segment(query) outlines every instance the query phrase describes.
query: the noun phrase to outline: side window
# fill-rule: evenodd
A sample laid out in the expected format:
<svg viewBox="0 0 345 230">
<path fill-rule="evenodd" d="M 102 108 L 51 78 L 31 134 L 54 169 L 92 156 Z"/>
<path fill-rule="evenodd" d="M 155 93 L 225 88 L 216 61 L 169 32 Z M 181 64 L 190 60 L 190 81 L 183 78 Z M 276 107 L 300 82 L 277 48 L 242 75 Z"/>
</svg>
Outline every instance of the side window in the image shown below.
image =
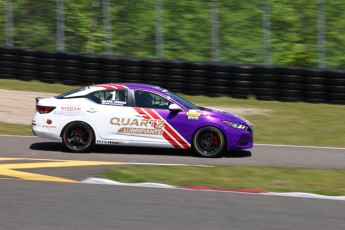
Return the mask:
<svg viewBox="0 0 345 230">
<path fill-rule="evenodd" d="M 163 97 L 154 93 L 150 92 L 137 90 L 136 92 L 135 90 L 135 96 L 136 106 L 139 107 L 147 108 L 162 109 L 168 109 L 171 102 Z"/>
<path fill-rule="evenodd" d="M 127 106 L 128 104 L 128 94 L 127 90 L 102 90 L 104 91 L 100 91 L 94 92 L 88 95 L 87 98 L 95 102 L 96 103 L 105 105 L 122 106 Z"/>
</svg>

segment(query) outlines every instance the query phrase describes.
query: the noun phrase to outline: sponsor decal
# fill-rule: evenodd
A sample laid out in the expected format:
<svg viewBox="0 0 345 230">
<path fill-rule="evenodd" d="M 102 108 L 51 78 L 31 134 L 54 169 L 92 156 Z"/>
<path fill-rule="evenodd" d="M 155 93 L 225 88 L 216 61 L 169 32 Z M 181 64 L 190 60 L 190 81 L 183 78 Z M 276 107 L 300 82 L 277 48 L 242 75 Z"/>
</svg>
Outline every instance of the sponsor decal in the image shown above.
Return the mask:
<svg viewBox="0 0 345 230">
<path fill-rule="evenodd" d="M 96 143 L 99 144 L 112 144 L 117 145 L 120 143 L 116 141 L 111 141 L 97 140 Z"/>
<path fill-rule="evenodd" d="M 109 100 L 102 100 L 101 103 L 105 105 L 122 105 L 122 106 L 126 104 L 128 102 L 123 101 Z"/>
<path fill-rule="evenodd" d="M 188 120 L 199 120 L 199 118 L 201 114 L 194 110 L 191 110 L 185 114 L 188 116 Z"/>
<path fill-rule="evenodd" d="M 43 125 L 42 128 L 54 128 L 55 130 L 56 126 L 47 125 Z"/>
<path fill-rule="evenodd" d="M 57 110 L 59 111 L 54 111 L 54 114 L 57 115 L 73 116 L 79 116 L 84 115 L 84 111 L 65 111 Z"/>
<path fill-rule="evenodd" d="M 188 149 L 191 148 L 190 144 L 167 122 L 165 122 L 164 124 L 162 136 L 173 146 L 176 148 L 184 148 Z M 165 121 L 161 116 L 161 115 L 154 110 L 152 109 L 148 109 L 134 108 L 138 113 L 144 115 L 145 118 L 148 119 L 162 120 Z"/>
<path fill-rule="evenodd" d="M 110 124 L 120 126 L 131 126 L 150 127 L 160 129 L 164 128 L 165 121 L 164 120 L 146 119 L 138 119 L 126 118 L 114 117 L 110 119 Z"/>
<path fill-rule="evenodd" d="M 67 104 L 65 105 L 61 105 L 60 110 L 58 110 L 54 111 L 54 114 L 57 115 L 73 116 L 77 116 L 84 115 L 84 111 L 82 111 L 82 107 L 79 105 L 75 105 Z"/>
<path fill-rule="evenodd" d="M 163 130 L 161 129 L 156 129 L 140 128 L 127 128 L 123 127 L 118 130 L 119 133 L 123 133 L 138 134 L 142 134 L 157 135 L 161 135 L 163 134 Z"/>
<path fill-rule="evenodd" d="M 61 108 L 61 110 L 66 111 L 79 111 L 81 110 L 81 106 L 77 105 L 62 105 Z"/>
<path fill-rule="evenodd" d="M 122 127 L 117 131 L 120 133 L 142 134 L 158 135 L 162 135 L 165 122 L 164 120 L 146 119 L 136 119 L 126 118 L 114 117 L 110 119 L 110 123 L 111 125 L 120 126 L 128 126 L 130 127 Z M 135 126 L 135 128 L 131 127 L 131 126 Z"/>
</svg>

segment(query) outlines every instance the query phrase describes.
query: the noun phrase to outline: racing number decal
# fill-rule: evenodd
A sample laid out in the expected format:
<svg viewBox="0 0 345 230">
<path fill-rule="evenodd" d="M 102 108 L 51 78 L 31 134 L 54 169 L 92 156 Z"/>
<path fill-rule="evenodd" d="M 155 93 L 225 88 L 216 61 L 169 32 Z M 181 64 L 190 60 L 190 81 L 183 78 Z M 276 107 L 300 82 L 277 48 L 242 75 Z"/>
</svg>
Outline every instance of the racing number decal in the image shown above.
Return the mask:
<svg viewBox="0 0 345 230">
<path fill-rule="evenodd" d="M 176 148 L 183 148 L 187 149 L 191 148 L 190 144 L 167 122 L 154 110 L 150 109 L 134 108 L 139 114 L 142 114 L 144 119 L 152 120 L 156 120 L 158 124 L 160 120 L 161 121 L 164 121 L 164 124 L 162 136 L 172 145 Z"/>
</svg>

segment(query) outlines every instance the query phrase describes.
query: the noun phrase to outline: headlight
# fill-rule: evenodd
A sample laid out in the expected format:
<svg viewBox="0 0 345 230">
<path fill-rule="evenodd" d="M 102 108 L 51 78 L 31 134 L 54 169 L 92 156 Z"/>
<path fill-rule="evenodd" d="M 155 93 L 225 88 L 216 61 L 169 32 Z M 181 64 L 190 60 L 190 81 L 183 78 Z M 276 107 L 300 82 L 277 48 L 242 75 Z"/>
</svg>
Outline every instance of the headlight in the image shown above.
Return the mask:
<svg viewBox="0 0 345 230">
<path fill-rule="evenodd" d="M 234 122 L 227 121 L 223 121 L 225 124 L 231 127 L 244 130 L 249 130 L 249 127 L 246 125 Z"/>
</svg>

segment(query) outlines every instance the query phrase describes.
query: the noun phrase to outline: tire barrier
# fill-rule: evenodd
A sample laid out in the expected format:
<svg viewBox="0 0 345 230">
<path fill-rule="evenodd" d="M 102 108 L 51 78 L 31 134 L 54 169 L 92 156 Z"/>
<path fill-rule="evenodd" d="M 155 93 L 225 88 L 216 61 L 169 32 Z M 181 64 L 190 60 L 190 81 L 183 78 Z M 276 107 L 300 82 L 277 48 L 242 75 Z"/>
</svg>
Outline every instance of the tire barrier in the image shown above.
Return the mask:
<svg viewBox="0 0 345 230">
<path fill-rule="evenodd" d="M 61 83 L 71 85 L 83 85 L 110 82 L 137 82 L 157 85 L 173 91 L 191 95 L 205 95 L 213 97 L 225 96 L 235 98 L 246 99 L 252 95 L 259 100 L 272 100 L 286 102 L 293 102 L 300 101 L 316 103 L 345 104 L 345 70 L 331 69 L 320 69 L 259 65 L 237 65 L 220 62 L 215 63 L 157 59 L 121 57 L 106 55 L 72 53 L 66 52 L 49 52 L 14 48 L 0 47 L 0 78 L 17 79 L 27 81 L 36 80 L 48 83 Z"/>
</svg>

